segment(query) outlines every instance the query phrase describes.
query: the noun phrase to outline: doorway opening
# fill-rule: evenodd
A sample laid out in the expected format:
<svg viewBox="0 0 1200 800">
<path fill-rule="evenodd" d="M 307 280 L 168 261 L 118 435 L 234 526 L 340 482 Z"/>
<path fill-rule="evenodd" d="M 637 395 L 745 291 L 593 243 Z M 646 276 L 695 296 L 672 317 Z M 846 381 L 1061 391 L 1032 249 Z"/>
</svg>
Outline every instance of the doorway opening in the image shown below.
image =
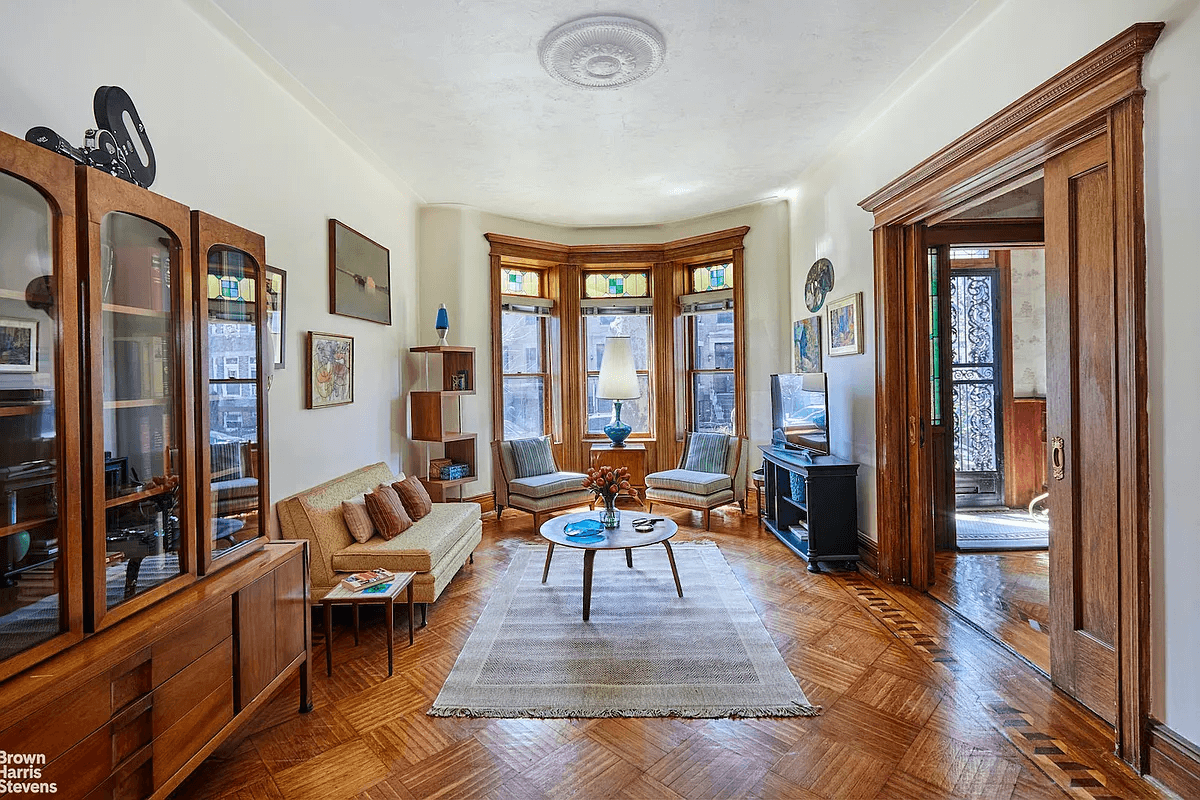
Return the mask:
<svg viewBox="0 0 1200 800">
<path fill-rule="evenodd" d="M 1040 241 L 987 244 L 1001 239 L 1003 221 L 1021 220 L 1028 230 L 1044 230 L 1044 188 L 1039 178 L 927 229 L 927 240 L 948 239 L 927 249 L 931 285 L 945 287 L 943 291 L 931 290 L 931 305 L 941 312 L 945 325 L 931 325 L 932 400 L 942 400 L 931 408 L 935 447 L 941 442 L 941 457 L 934 461 L 935 483 L 947 487 L 944 529 L 936 536 L 932 596 L 1045 673 L 1050 674 L 1049 556 L 1050 524 L 1046 501 L 1046 396 L 1047 392 L 1045 247 Z M 954 227 L 970 226 L 969 232 L 956 237 Z"/>
</svg>

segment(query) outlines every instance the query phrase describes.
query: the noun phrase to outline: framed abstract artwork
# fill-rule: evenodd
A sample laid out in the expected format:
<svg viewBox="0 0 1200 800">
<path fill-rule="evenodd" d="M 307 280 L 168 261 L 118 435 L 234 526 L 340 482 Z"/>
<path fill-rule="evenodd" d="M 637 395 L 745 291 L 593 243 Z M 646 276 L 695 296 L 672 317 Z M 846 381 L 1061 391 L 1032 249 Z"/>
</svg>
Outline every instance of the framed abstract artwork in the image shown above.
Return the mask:
<svg viewBox="0 0 1200 800">
<path fill-rule="evenodd" d="M 268 265 L 265 270 L 267 299 L 267 326 L 273 345 L 275 357 L 274 370 L 280 370 L 285 367 L 286 323 L 286 285 L 287 277 L 285 271 Z"/>
<path fill-rule="evenodd" d="M 863 294 L 859 292 L 827 304 L 829 345 L 830 356 L 836 356 L 862 354 L 864 350 L 863 309 Z"/>
<path fill-rule="evenodd" d="M 307 336 L 307 354 L 306 408 L 313 409 L 353 403 L 353 337 L 310 331 Z"/>
<path fill-rule="evenodd" d="M 814 316 L 794 323 L 794 373 L 816 373 L 822 371 L 821 322 L 821 316 Z"/>
<path fill-rule="evenodd" d="M 32 373 L 37 371 L 38 357 L 38 322 L 34 320 L 0 318 L 0 373 Z"/>
<path fill-rule="evenodd" d="M 329 272 L 331 313 L 391 325 L 390 257 L 387 249 L 335 219 L 329 219 Z"/>
</svg>

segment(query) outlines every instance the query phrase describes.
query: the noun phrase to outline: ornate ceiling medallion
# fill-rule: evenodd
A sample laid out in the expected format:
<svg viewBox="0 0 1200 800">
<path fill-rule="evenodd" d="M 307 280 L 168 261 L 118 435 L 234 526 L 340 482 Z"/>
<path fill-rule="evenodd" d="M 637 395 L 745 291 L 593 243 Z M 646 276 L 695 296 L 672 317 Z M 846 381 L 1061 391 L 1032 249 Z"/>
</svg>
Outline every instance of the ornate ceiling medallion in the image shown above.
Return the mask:
<svg viewBox="0 0 1200 800">
<path fill-rule="evenodd" d="M 665 52 L 664 40 L 659 32 L 650 25 L 631 18 L 608 16 L 593 16 L 566 23 L 548 34 L 539 46 L 539 56 L 544 69 L 554 78 L 569 85 L 589 89 L 619 88 L 631 84 L 652 74 L 661 65 Z"/>
</svg>

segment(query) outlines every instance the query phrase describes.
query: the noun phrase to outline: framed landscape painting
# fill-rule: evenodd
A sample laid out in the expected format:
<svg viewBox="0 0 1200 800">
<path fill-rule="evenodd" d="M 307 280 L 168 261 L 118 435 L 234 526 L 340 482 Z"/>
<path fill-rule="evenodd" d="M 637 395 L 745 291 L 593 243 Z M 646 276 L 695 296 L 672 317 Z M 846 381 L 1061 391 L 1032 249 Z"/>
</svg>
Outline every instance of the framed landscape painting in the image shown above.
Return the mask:
<svg viewBox="0 0 1200 800">
<path fill-rule="evenodd" d="M 827 309 L 829 325 L 830 355 L 835 356 L 862 354 L 864 350 L 863 321 L 863 294 L 859 292 L 828 304 Z"/>
<path fill-rule="evenodd" d="M 794 373 L 816 373 L 822 371 L 821 326 L 821 316 L 814 316 L 804 320 L 798 321 L 794 324 Z"/>
<path fill-rule="evenodd" d="M 353 337 L 310 331 L 307 338 L 306 408 L 313 409 L 353 403 Z"/>
<path fill-rule="evenodd" d="M 38 322 L 34 320 L 6 319 L 0 318 L 0 373 L 32 373 L 37 371 L 38 347 Z"/>
<path fill-rule="evenodd" d="M 335 219 L 329 219 L 329 257 L 330 313 L 391 325 L 390 266 L 389 253 L 387 249 Z"/>
</svg>

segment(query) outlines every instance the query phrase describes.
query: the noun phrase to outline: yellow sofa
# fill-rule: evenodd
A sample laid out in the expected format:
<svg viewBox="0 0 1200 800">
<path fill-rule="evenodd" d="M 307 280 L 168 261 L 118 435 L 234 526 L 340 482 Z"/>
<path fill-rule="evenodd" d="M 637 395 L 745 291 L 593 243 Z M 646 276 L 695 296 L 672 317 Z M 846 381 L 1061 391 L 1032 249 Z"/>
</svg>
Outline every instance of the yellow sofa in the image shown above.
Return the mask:
<svg viewBox="0 0 1200 800">
<path fill-rule="evenodd" d="M 364 543 L 355 542 L 345 525 L 341 503 L 398 479 L 383 462 L 357 470 L 279 501 L 276 506 L 283 538 L 308 539 L 311 551 L 311 596 L 314 604 L 339 583 L 344 574 L 379 567 L 396 572 L 414 572 L 414 602 L 423 604 L 423 615 L 428 604 L 433 603 L 460 568 L 471 558 L 482 537 L 481 509 L 477 503 L 434 503 L 431 513 L 391 540 L 376 536 Z"/>
</svg>

